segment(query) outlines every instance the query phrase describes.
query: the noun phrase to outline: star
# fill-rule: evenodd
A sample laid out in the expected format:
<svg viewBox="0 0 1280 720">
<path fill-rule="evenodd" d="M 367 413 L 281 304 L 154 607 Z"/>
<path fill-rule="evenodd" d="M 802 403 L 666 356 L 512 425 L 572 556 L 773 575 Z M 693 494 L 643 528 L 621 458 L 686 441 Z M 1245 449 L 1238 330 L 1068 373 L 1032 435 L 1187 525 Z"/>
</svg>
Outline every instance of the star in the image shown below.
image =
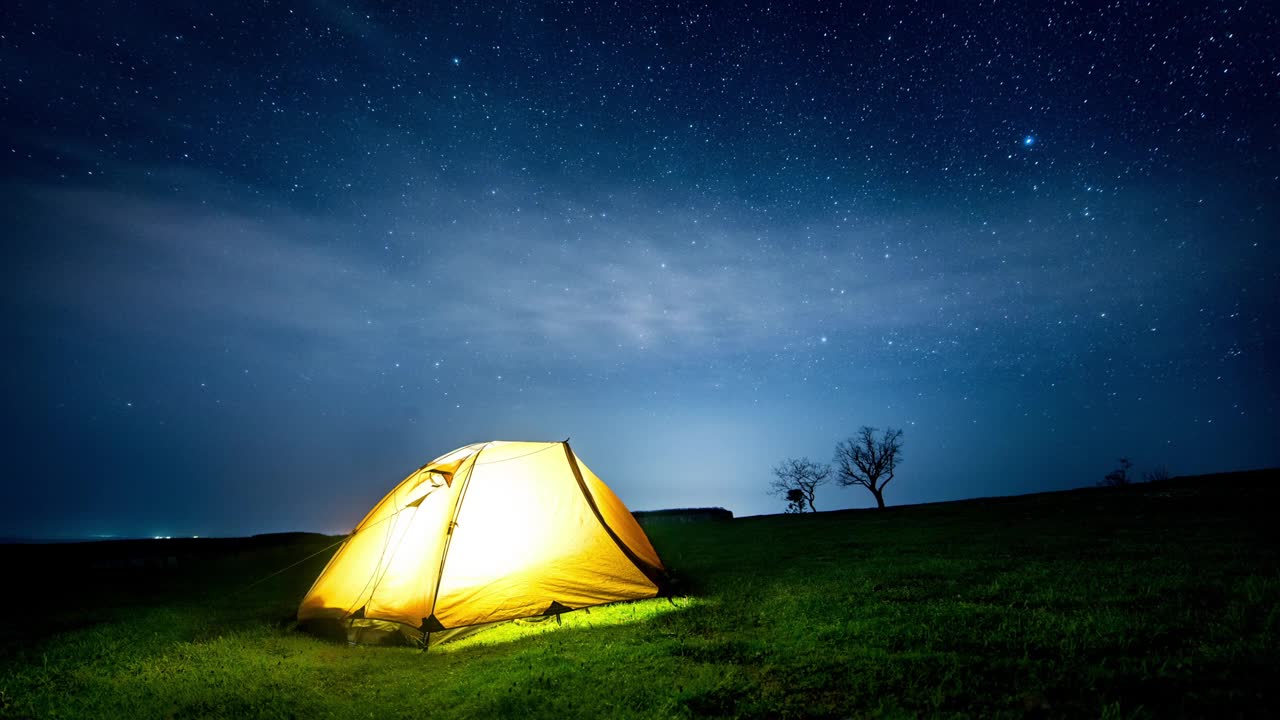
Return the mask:
<svg viewBox="0 0 1280 720">
<path fill-rule="evenodd" d="M 26 270 L 56 281 L 11 284 L 32 326 L 58 329 L 31 335 L 18 371 L 0 374 L 5 394 L 23 407 L 57 405 L 25 422 L 23 455 L 76 458 L 103 471 L 89 477 L 56 463 L 57 477 L 31 499 L 46 508 L 62 508 L 58 494 L 106 476 L 119 483 L 94 509 L 99 521 L 144 537 L 147 489 L 164 482 L 166 461 L 135 468 L 115 447 L 153 447 L 174 457 L 193 449 L 229 460 L 193 469 L 182 485 L 218 502 L 199 503 L 204 536 L 243 527 L 243 502 L 223 478 L 252 473 L 263 443 L 292 451 L 279 491 L 346 493 L 352 466 L 432 458 L 458 442 L 524 434 L 582 436 L 581 446 L 630 505 L 720 503 L 745 514 L 782 511 L 756 489 L 685 483 L 669 493 L 625 478 L 644 478 L 631 447 L 644 428 L 683 435 L 683 422 L 769 439 L 715 459 L 727 474 L 759 474 L 793 451 L 780 427 L 806 427 L 797 440 L 821 454 L 862 423 L 895 427 L 918 421 L 906 444 L 913 460 L 899 500 L 927 501 L 962 492 L 948 478 L 968 477 L 965 493 L 1002 491 L 981 448 L 956 450 L 954 430 L 976 418 L 1015 453 L 1001 453 L 999 476 L 1017 476 L 1028 491 L 1092 484 L 1111 453 L 1093 437 L 1146 461 L 1215 469 L 1194 454 L 1207 417 L 1238 418 L 1227 397 L 1246 401 L 1251 423 L 1227 428 L 1221 457 L 1280 465 L 1280 450 L 1249 443 L 1259 433 L 1280 434 L 1274 373 L 1257 358 L 1280 346 L 1280 314 L 1266 292 L 1274 285 L 1276 214 L 1250 189 L 1275 186 L 1275 171 L 1264 161 L 1273 131 L 1273 53 L 1256 40 L 1276 34 L 1280 20 L 1255 9 L 1164 15 L 1141 20 L 1155 44 L 1115 32 L 1145 14 L 1029 4 L 1032 24 L 1051 21 L 1064 43 L 948 42 L 986 38 L 989 13 L 948 14 L 942 27 L 904 11 L 859 16 L 856 37 L 837 38 L 830 18 L 776 5 L 703 34 L 701 18 L 623 3 L 606 15 L 542 6 L 527 23 L 495 23 L 484 7 L 462 6 L 441 26 L 431 15 L 359 12 L 349 18 L 365 41 L 335 33 L 329 41 L 291 44 L 278 58 L 280 35 L 334 23 L 329 11 L 302 18 L 272 3 L 252 13 L 220 12 L 189 29 L 203 53 L 179 73 L 98 73 L 98 66 L 125 52 L 131 63 L 167 68 L 185 44 L 163 18 L 105 15 L 93 24 L 31 6 L 14 21 L 39 32 L 9 33 L 5 45 L 25 59 L 13 112 L 0 114 L 8 159 L 0 173 L 21 221 L 8 227 Z M 1201 419 L 1196 428 L 1175 413 L 1151 413 L 1149 432 L 1129 434 L 1110 404 L 1082 426 L 1063 424 L 1080 408 L 1117 390 Z M 101 97 L 161 98 L 164 118 L 182 131 L 146 133 L 155 118 L 146 102 L 102 106 Z M 743 56 L 786 60 L 761 83 L 743 73 Z M 37 521 L 0 502 L 0 536 Z M 273 57 L 269 88 L 236 57 Z M 554 419 L 539 413 L 539 402 L 581 394 L 610 401 L 557 404 Z M 1063 445 L 1092 448 L 1102 456 L 1049 464 Z M 1107 42 L 1107 61 L 1070 50 L 1076 43 Z M 926 129 L 913 113 L 884 111 L 904 103 L 931 112 Z M 89 521 L 74 512 L 33 534 Z M 866 501 L 832 491 L 830 509 Z M 304 526 L 328 526 L 330 516 L 295 517 Z M 401 417 L 409 434 L 380 432 Z M 124 47 L 131 34 L 162 39 Z M 58 371 L 25 376 L 49 360 Z"/>
</svg>

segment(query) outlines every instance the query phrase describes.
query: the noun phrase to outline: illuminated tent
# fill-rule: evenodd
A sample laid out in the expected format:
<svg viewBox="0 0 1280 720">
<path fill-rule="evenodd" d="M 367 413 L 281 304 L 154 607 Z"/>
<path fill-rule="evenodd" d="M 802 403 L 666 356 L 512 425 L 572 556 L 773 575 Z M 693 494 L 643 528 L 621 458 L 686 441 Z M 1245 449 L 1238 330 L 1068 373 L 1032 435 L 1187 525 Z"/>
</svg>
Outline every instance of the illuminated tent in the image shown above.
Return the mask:
<svg viewBox="0 0 1280 720">
<path fill-rule="evenodd" d="M 490 442 L 466 446 L 435 459 L 408 476 L 371 510 L 329 562 L 303 600 L 297 614 L 301 626 L 326 634 L 342 634 L 354 642 L 415 642 L 447 639 L 461 629 L 506 620 L 545 616 L 609 602 L 654 597 L 666 589 L 662 563 L 640 526 L 617 496 L 575 456 L 567 443 Z"/>
</svg>

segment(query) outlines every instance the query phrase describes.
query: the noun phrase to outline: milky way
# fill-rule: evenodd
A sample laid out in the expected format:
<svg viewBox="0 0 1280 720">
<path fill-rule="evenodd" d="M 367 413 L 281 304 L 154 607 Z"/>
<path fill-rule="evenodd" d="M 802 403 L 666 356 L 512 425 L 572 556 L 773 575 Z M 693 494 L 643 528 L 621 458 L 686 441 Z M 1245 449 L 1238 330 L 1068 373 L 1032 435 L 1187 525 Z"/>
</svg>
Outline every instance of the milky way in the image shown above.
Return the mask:
<svg viewBox="0 0 1280 720">
<path fill-rule="evenodd" d="M 1280 231 L 1280 18 L 1266 3 L 1194 6 L 973 3 L 896 4 L 875 9 L 504 3 L 455 9 L 331 2 L 170 6 L 9 2 L 0 21 L 4 236 L 6 474 L 0 534 L 45 536 L 229 534 L 298 529 L 344 532 L 407 471 L 456 446 L 487 439 L 572 440 L 576 451 L 634 508 L 721 505 L 743 515 L 784 509 L 767 491 L 771 466 L 790 455 L 829 460 L 835 443 L 863 425 L 903 427 L 906 459 L 886 498 L 893 504 L 1093 485 L 1122 457 L 1178 474 L 1278 465 Z M 872 505 L 869 493 L 825 488 L 818 509 Z"/>
</svg>

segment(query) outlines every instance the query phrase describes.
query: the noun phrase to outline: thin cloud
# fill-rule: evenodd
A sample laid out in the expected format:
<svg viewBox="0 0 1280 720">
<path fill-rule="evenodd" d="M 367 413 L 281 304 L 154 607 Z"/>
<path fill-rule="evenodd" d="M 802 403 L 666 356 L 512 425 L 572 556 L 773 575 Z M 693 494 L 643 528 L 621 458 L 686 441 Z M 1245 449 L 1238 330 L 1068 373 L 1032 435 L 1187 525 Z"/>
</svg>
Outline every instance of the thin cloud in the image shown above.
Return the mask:
<svg viewBox="0 0 1280 720">
<path fill-rule="evenodd" d="M 687 354 L 769 352 L 838 333 L 855 338 L 914 332 L 949 315 L 957 327 L 971 325 L 1002 304 L 1025 316 L 1078 309 L 1101 279 L 1010 286 L 1008 268 L 994 263 L 975 271 L 947 271 L 923 257 L 907 263 L 882 260 L 867 247 L 780 250 L 761 247 L 737 230 L 650 211 L 646 226 L 641 207 L 622 209 L 623 221 L 580 229 L 591 239 L 567 244 L 555 227 L 525 227 L 517 239 L 485 225 L 456 229 L 449 242 L 435 243 L 428 259 L 399 265 L 374 252 L 352 250 L 348 240 L 362 232 L 354 219 L 251 207 L 219 183 L 180 172 L 172 180 L 183 192 L 160 195 L 153 184 L 134 191 L 28 185 L 23 190 L 51 245 L 38 253 L 20 288 L 30 301 L 62 305 L 115 324 L 120 332 L 165 334 L 174 342 L 201 343 L 211 328 L 249 327 L 254 335 L 282 334 L 344 356 L 367 355 L 370 344 L 392 343 L 401 355 L 455 342 L 508 357 L 570 355 L 585 363 L 638 352 L 671 359 Z M 669 239 L 684 237 L 705 244 L 701 254 L 672 253 Z M 222 198 L 222 203 L 205 205 L 197 198 Z M 146 176 L 163 179 L 165 171 L 156 169 Z"/>
</svg>

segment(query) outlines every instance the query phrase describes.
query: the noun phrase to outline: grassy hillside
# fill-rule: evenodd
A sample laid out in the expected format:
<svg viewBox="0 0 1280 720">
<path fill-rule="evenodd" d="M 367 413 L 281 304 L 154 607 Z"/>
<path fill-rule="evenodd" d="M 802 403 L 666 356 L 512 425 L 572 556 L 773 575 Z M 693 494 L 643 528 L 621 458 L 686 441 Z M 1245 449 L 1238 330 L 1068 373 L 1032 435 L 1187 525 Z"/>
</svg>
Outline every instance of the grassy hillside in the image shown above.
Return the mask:
<svg viewBox="0 0 1280 720">
<path fill-rule="evenodd" d="M 431 651 L 337 646 L 293 631 L 291 613 L 329 553 L 244 591 L 238 588 L 333 542 L 324 536 L 292 535 L 236 540 L 196 540 L 0 548 L 8 588 L 0 619 L 0 717 L 723 717 L 982 716 L 1098 717 L 1263 716 L 1280 702 L 1276 662 L 1280 654 L 1280 565 L 1277 561 L 1275 472 L 1177 480 L 1156 485 L 803 516 L 773 516 L 653 527 L 651 537 L 688 596 L 571 613 L 562 622 L 504 626 Z"/>
</svg>

